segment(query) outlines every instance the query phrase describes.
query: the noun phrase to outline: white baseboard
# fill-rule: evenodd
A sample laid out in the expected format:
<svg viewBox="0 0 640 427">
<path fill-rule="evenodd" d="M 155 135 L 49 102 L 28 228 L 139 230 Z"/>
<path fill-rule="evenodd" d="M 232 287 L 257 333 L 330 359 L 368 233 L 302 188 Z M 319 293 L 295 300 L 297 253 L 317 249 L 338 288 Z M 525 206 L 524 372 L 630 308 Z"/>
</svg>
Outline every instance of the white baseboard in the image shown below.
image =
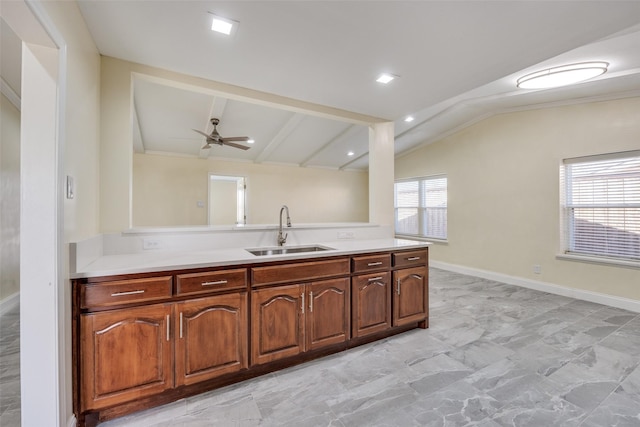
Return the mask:
<svg viewBox="0 0 640 427">
<path fill-rule="evenodd" d="M 554 294 L 578 299 L 624 309 L 635 312 L 640 313 L 640 301 L 632 299 L 578 289 L 565 287 L 560 285 L 507 275 L 490 271 L 472 268 L 449 263 L 429 260 L 429 265 L 432 267 L 500 282 Z"/>
<path fill-rule="evenodd" d="M 1 315 L 19 305 L 20 299 L 20 294 L 21 293 L 17 292 L 13 294 L 0 301 L 0 315 Z"/>
<path fill-rule="evenodd" d="M 75 415 L 73 415 L 68 419 L 67 423 L 67 427 L 76 427 L 77 423 L 77 419 L 76 419 Z"/>
</svg>

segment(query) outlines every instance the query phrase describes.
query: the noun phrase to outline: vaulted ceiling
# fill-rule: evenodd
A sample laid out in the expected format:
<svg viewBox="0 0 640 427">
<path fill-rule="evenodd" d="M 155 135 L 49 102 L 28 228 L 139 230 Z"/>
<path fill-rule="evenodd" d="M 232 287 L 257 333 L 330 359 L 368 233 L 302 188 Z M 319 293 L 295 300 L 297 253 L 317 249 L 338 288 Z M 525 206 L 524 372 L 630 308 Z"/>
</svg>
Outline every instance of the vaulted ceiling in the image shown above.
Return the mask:
<svg viewBox="0 0 640 427">
<path fill-rule="evenodd" d="M 396 155 L 406 153 L 490 115 L 502 112 L 553 104 L 640 95 L 640 1 L 161 1 L 79 1 L 78 5 L 101 54 L 172 71 L 367 116 L 369 122 L 395 121 Z M 134 136 L 136 152 L 170 152 L 182 155 L 348 169 L 367 169 L 368 131 L 366 123 L 322 117 L 316 114 L 165 85 L 160 82 L 136 79 L 134 83 L 135 125 Z M 514 83 L 519 76 L 539 69 L 589 60 L 609 61 L 609 72 L 588 82 L 569 87 L 546 90 L 519 90 Z M 210 117 L 220 117 L 219 131 L 222 136 L 250 136 L 255 142 L 248 151 L 216 146 L 201 151 L 205 139 L 191 129 L 211 132 Z M 240 22 L 236 33 L 230 37 L 210 31 L 212 13 Z M 393 73 L 398 77 L 386 86 L 374 81 L 381 72 Z M 403 120 L 408 114 L 416 119 L 409 124 Z"/>
</svg>

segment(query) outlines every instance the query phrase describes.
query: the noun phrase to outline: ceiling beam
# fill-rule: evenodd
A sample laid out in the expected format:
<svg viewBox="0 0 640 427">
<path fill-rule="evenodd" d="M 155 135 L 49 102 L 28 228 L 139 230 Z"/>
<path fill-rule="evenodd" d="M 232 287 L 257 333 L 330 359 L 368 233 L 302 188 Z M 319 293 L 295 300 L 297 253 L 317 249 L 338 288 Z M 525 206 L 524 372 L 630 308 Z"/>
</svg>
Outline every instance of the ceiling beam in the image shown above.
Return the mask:
<svg viewBox="0 0 640 427">
<path fill-rule="evenodd" d="M 279 131 L 274 138 L 270 141 L 256 158 L 255 162 L 258 163 L 264 162 L 286 139 L 296 128 L 301 122 L 305 116 L 300 113 L 294 113 L 285 124 L 281 127 Z"/>
<path fill-rule="evenodd" d="M 312 159 L 317 155 L 335 143 L 341 140 L 346 139 L 355 135 L 361 130 L 360 126 L 350 125 L 344 130 L 336 136 L 324 144 L 310 155 L 306 159 L 301 162 L 300 166 L 307 166 Z"/>
</svg>

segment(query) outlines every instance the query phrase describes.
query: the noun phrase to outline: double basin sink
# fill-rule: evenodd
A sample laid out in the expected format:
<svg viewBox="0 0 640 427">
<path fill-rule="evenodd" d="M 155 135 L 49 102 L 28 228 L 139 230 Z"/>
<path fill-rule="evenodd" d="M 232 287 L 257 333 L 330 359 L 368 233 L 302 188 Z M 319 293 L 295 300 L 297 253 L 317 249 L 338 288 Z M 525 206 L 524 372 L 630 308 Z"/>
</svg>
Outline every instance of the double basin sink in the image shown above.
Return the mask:
<svg viewBox="0 0 640 427">
<path fill-rule="evenodd" d="M 310 252 L 317 252 L 329 250 L 332 250 L 333 248 L 317 245 L 311 245 L 307 246 L 287 247 L 270 247 L 264 248 L 246 249 L 247 251 L 256 256 L 280 255 L 285 254 L 305 253 Z"/>
</svg>

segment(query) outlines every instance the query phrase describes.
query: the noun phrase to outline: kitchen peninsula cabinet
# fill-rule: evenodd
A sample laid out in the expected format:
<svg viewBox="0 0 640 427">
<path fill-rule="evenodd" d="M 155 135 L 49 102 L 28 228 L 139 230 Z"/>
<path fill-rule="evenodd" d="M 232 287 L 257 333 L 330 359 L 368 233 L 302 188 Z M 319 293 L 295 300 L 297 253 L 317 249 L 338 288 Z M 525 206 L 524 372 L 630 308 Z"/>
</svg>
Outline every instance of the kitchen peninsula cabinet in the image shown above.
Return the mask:
<svg viewBox="0 0 640 427">
<path fill-rule="evenodd" d="M 261 364 L 296 355 L 306 351 L 318 349 L 328 345 L 346 342 L 349 337 L 349 278 L 340 278 L 305 284 L 301 284 L 254 290 L 252 294 L 252 364 Z"/>
<path fill-rule="evenodd" d="M 426 328 L 428 320 L 428 275 L 427 271 L 428 263 L 428 252 L 425 250 L 394 253 L 392 257 L 394 269 L 393 274 L 393 326 L 399 326 L 409 324 L 418 321 L 420 327 Z"/>
<path fill-rule="evenodd" d="M 154 304 L 147 306 L 101 312 L 83 315 L 80 320 L 80 351 L 82 355 L 80 393 L 82 397 L 82 410 L 105 408 L 110 406 L 159 393 L 173 387 L 173 366 L 171 333 L 171 304 Z"/>
<path fill-rule="evenodd" d="M 339 258 L 331 260 L 295 263 L 253 268 L 252 273 L 252 320 L 251 342 L 252 352 L 251 365 L 262 364 L 289 357 L 330 344 L 345 342 L 349 339 L 348 329 L 349 307 L 349 258 Z M 263 288 L 265 286 L 282 283 L 288 280 L 295 283 Z M 346 277 L 335 279 L 321 280 L 336 275 Z"/>
<path fill-rule="evenodd" d="M 248 327 L 247 296 L 246 292 L 238 292 L 179 302 L 174 305 L 174 317 L 177 321 L 175 345 L 175 380 L 176 386 L 193 384 L 225 374 L 239 371 L 248 367 L 247 341 Z"/>
<path fill-rule="evenodd" d="M 210 267 L 73 279 L 73 368 L 74 409 L 79 427 L 95 425 L 102 421 L 204 392 L 419 327 L 428 327 L 428 251 L 424 245 L 416 244 L 408 248 L 349 253 L 291 259 L 268 257 L 250 262 Z"/>
</svg>

